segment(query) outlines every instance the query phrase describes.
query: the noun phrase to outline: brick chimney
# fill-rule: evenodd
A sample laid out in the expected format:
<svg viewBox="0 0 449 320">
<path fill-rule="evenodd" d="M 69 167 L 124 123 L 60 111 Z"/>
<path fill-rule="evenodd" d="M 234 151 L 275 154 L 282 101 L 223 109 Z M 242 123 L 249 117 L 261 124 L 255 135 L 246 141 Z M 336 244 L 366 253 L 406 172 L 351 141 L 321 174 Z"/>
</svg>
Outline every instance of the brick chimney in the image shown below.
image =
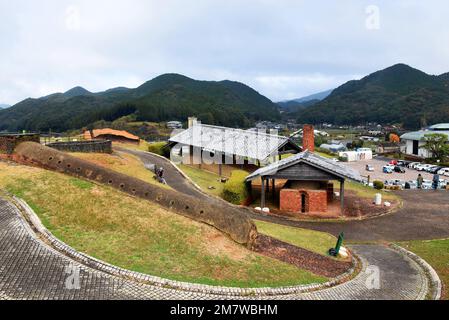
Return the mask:
<svg viewBox="0 0 449 320">
<path fill-rule="evenodd" d="M 314 130 L 314 129 L 313 125 L 304 125 L 303 130 L 303 151 L 307 150 L 310 152 L 314 152 L 315 150 Z"/>
<path fill-rule="evenodd" d="M 197 124 L 198 122 L 197 118 L 195 117 L 189 117 L 188 120 L 188 128 L 190 128 Z"/>
</svg>

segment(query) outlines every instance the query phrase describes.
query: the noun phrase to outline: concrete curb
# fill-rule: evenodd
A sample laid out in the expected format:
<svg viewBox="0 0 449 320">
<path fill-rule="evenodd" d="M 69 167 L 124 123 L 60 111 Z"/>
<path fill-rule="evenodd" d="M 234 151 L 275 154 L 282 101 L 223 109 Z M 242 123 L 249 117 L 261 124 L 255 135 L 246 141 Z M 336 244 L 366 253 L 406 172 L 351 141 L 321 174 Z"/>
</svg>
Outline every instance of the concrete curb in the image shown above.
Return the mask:
<svg viewBox="0 0 449 320">
<path fill-rule="evenodd" d="M 325 283 L 273 288 L 269 287 L 263 288 L 248 288 L 222 287 L 190 283 L 171 280 L 127 270 L 107 263 L 83 253 L 77 251 L 58 239 L 49 231 L 45 228 L 36 214 L 30 206 L 22 199 L 13 196 L 14 204 L 25 216 L 25 220 L 37 236 L 41 238 L 55 250 L 73 259 L 78 262 L 96 270 L 127 279 L 133 280 L 140 283 L 186 291 L 227 296 L 243 297 L 248 296 L 269 296 L 305 293 L 330 288 L 351 280 L 355 275 L 354 274 L 361 265 L 362 270 L 367 267 L 363 260 L 353 257 L 353 267 L 345 273 Z"/>
<path fill-rule="evenodd" d="M 437 273 L 430 264 L 420 257 L 412 252 L 407 250 L 399 245 L 394 244 L 390 244 L 390 248 L 408 257 L 417 263 L 420 267 L 424 269 L 424 271 L 430 282 L 431 297 L 432 300 L 440 300 L 442 292 L 442 283 Z"/>
</svg>

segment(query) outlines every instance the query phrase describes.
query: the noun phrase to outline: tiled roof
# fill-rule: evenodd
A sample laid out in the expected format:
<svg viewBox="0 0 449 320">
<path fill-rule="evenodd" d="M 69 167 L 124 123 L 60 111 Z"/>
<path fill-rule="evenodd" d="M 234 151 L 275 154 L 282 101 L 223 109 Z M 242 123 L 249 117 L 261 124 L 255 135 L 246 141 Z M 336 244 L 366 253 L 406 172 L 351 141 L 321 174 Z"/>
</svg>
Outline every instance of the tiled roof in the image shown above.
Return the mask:
<svg viewBox="0 0 449 320">
<path fill-rule="evenodd" d="M 102 135 L 113 135 L 123 137 L 128 139 L 135 140 L 139 141 L 141 139 L 139 137 L 132 134 L 126 131 L 115 130 L 113 129 L 106 128 L 104 129 L 94 129 L 93 132 L 93 138 L 96 138 Z M 91 136 L 90 131 L 89 132 L 88 130 L 84 132 L 84 137 L 86 140 L 90 140 Z"/>
<path fill-rule="evenodd" d="M 295 145 L 286 137 L 277 135 L 273 135 L 253 130 L 245 130 L 230 128 L 199 124 L 195 125 L 172 137 L 168 140 L 171 142 L 198 147 L 215 152 L 219 152 L 231 155 L 232 154 L 262 161 L 273 155 L 276 155 L 279 149 L 288 143 L 292 143 L 298 152 L 301 149 Z"/>
<path fill-rule="evenodd" d="M 272 175 L 281 170 L 294 165 L 301 162 L 307 163 L 314 166 L 341 177 L 347 178 L 358 182 L 362 181 L 362 177 L 360 176 L 359 172 L 340 163 L 338 163 L 332 160 L 315 154 L 308 151 L 306 151 L 290 157 L 262 168 L 256 171 L 247 177 L 246 180 L 249 181 L 262 176 Z"/>
</svg>

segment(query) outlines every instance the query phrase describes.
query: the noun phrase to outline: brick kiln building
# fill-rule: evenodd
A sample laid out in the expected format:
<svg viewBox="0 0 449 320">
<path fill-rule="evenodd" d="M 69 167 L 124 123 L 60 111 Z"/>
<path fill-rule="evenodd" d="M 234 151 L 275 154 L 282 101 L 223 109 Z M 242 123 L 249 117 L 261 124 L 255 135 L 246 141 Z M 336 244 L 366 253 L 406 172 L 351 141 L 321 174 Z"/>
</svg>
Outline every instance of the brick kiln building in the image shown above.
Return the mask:
<svg viewBox="0 0 449 320">
<path fill-rule="evenodd" d="M 344 204 L 344 188 L 345 180 L 348 179 L 359 182 L 362 181 L 360 174 L 356 171 L 342 164 L 334 162 L 333 160 L 317 155 L 312 152 L 314 143 L 312 126 L 307 126 L 304 131 L 304 138 L 303 152 L 267 166 L 256 171 L 247 177 L 246 181 L 250 185 L 259 179 L 261 183 L 261 207 L 265 209 L 267 195 L 271 193 L 271 198 L 274 202 L 279 204 L 278 210 L 280 214 L 297 215 L 305 215 L 310 214 L 324 216 L 338 216 L 343 212 Z M 333 181 L 340 182 L 340 208 L 330 210 L 330 204 L 334 204 L 334 186 Z"/>
<path fill-rule="evenodd" d="M 140 138 L 126 131 L 121 130 L 117 130 L 106 128 L 104 129 L 95 129 L 90 131 L 86 130 L 83 135 L 85 140 L 101 139 L 105 140 L 109 140 L 114 142 L 137 144 L 137 146 L 140 142 Z"/>
</svg>

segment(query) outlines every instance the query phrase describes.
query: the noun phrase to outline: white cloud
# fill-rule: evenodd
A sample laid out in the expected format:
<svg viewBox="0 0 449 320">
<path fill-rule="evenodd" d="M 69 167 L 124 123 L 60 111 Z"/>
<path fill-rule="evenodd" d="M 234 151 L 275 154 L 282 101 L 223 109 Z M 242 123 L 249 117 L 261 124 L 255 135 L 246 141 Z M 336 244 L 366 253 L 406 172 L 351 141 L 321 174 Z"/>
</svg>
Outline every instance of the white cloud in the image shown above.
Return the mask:
<svg viewBox="0 0 449 320">
<path fill-rule="evenodd" d="M 66 90 L 79 84 L 94 92 L 121 85 L 133 87 L 162 73 L 175 72 L 205 80 L 231 79 L 246 83 L 273 100 L 283 100 L 332 88 L 344 82 L 399 62 L 407 63 L 430 73 L 437 74 L 449 71 L 449 28 L 444 27 L 449 13 L 449 3 L 445 0 L 396 0 L 301 1 L 279 0 L 200 0 L 187 2 L 180 0 L 106 0 L 16 1 L 0 0 L 0 103 L 14 103 L 29 96 L 36 97 L 51 90 Z M 372 31 L 366 28 L 367 14 L 366 9 L 370 4 L 379 7 L 380 28 Z"/>
</svg>

